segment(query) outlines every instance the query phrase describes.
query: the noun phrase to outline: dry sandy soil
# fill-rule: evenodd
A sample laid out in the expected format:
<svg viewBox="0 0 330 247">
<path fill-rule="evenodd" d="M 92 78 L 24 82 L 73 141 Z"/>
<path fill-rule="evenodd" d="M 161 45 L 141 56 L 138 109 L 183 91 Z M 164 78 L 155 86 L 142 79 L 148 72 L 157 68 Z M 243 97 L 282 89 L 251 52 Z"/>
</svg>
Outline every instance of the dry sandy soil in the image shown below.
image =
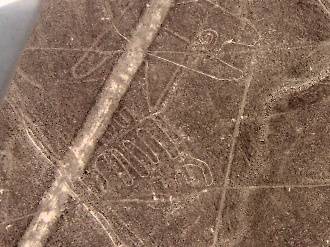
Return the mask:
<svg viewBox="0 0 330 247">
<path fill-rule="evenodd" d="M 47 242 L 46 247 L 67 246 L 220 246 L 261 247 L 268 246 L 330 247 L 330 2 L 326 0 L 177 0 L 148 52 L 127 93 L 122 100 L 83 175 L 73 189 L 77 196 L 71 199 Z M 22 56 L 8 95 L 0 109 L 0 246 L 16 246 L 36 211 L 43 194 L 53 181 L 58 161 L 62 158 L 83 122 L 122 52 L 148 1 L 144 0 L 45 0 L 42 4 L 41 18 Z M 98 222 L 86 205 L 91 205 L 103 219 Z"/>
</svg>

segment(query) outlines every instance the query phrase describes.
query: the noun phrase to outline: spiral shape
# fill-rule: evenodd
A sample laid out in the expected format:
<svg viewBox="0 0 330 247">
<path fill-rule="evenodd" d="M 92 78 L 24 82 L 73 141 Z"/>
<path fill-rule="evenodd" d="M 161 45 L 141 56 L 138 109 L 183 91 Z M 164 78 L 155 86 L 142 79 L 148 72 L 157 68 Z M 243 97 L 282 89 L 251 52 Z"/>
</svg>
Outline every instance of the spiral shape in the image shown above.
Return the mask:
<svg viewBox="0 0 330 247">
<path fill-rule="evenodd" d="M 200 33 L 198 38 L 199 42 L 201 45 L 205 45 L 209 46 L 215 44 L 218 38 L 218 34 L 215 30 L 211 29 L 205 29 Z"/>
</svg>

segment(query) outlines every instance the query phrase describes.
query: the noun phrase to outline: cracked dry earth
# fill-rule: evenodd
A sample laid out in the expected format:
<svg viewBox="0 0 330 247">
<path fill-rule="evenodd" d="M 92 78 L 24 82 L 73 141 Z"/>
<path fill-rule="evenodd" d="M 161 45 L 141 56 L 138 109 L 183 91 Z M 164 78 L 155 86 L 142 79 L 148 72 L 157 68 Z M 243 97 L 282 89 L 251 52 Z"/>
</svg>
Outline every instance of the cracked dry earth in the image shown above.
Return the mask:
<svg viewBox="0 0 330 247">
<path fill-rule="evenodd" d="M 329 0 L 176 0 L 173 4 L 111 120 L 105 133 L 100 139 L 81 177 L 71 185 L 71 196 L 44 246 L 50 247 L 69 246 L 245 246 L 262 247 L 267 246 L 330 247 L 330 237 L 330 4 Z M 145 0 L 44 0 L 42 4 L 40 20 L 21 57 L 8 95 L 0 107 L 0 246 L 17 246 L 37 211 L 41 199 L 54 181 L 59 164 L 96 101 L 103 86 L 122 54 L 149 1 Z"/>
</svg>

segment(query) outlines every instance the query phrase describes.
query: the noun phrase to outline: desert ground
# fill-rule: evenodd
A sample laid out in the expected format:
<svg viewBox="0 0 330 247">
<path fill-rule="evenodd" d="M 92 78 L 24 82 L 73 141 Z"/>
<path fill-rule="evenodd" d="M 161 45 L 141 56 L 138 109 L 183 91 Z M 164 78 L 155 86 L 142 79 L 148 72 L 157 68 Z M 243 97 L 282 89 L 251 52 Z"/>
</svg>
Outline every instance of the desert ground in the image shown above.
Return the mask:
<svg viewBox="0 0 330 247">
<path fill-rule="evenodd" d="M 132 246 L 293 247 L 330 247 L 330 0 L 176 0 L 172 5 L 143 59 L 111 119 L 105 132 L 98 141 L 82 172 L 69 186 L 70 193 L 59 216 L 42 245 L 47 247 Z M 38 214 L 42 199 L 52 185 L 62 161 L 100 95 L 103 87 L 134 35 L 134 31 L 152 0 L 43 0 L 41 6 L 40 18 L 20 59 L 7 96 L 0 104 L 0 247 L 18 246 L 32 221 Z"/>
</svg>

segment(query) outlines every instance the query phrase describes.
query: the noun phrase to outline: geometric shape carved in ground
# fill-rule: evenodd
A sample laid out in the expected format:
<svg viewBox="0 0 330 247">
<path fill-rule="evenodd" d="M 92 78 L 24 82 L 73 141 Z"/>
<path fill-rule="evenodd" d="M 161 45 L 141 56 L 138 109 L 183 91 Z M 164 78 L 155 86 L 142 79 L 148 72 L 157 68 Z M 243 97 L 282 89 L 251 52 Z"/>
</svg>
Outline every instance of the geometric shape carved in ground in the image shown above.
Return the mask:
<svg viewBox="0 0 330 247">
<path fill-rule="evenodd" d="M 295 86 L 317 76 L 327 61 L 327 49 L 321 50 L 329 35 L 329 23 L 325 13 L 317 4 L 306 1 L 275 1 L 265 5 L 263 1 L 248 1 L 245 6 L 238 7 L 238 1 L 222 1 L 225 10 L 215 6 L 215 1 L 205 0 L 176 5 L 152 46 L 127 95 L 123 99 L 82 180 L 75 188 L 87 204 L 92 205 L 107 217 L 102 221 L 117 242 L 126 240 L 128 245 L 197 245 L 205 246 L 211 243 L 225 169 L 227 163 L 233 130 L 244 87 L 242 78 L 246 75 L 245 66 L 250 63 L 251 54 L 257 48 L 256 58 L 257 62 L 232 166 L 231 183 L 223 212 L 223 230 L 219 235 L 219 243 L 225 246 L 273 246 L 277 243 L 290 246 L 305 245 L 327 246 L 329 222 L 327 215 L 328 188 L 289 188 L 289 185 L 321 184 L 329 178 L 327 146 L 329 136 L 320 130 L 328 127 L 328 87 L 325 80 L 298 93 L 294 90 L 275 98 L 270 112 L 265 112 L 264 106 L 267 98 L 283 86 Z M 47 155 L 53 160 L 64 153 L 83 121 L 126 43 L 125 38 L 136 24 L 147 1 L 113 1 L 107 6 L 101 1 L 49 1 L 44 3 L 43 16 L 23 57 L 15 79 L 16 89 L 12 89 L 9 101 L 19 107 L 31 120 L 28 125 L 35 135 L 52 149 Z M 13 186 L 21 181 L 20 197 L 25 198 L 22 203 L 15 194 L 16 209 L 12 209 L 12 217 L 31 214 L 43 191 L 42 184 L 34 187 L 20 180 L 17 172 L 11 177 Z M 23 164 L 33 164 L 35 179 L 45 171 L 32 144 L 25 149 L 32 154 L 18 160 L 17 145 L 24 145 L 25 139 L 16 142 L 9 136 L 10 150 L 17 160 L 17 169 L 28 173 Z M 59 244 L 70 245 L 70 235 L 60 237 L 64 229 L 77 228 L 75 216 L 67 214 L 55 236 Z M 23 220 L 13 226 L 6 239 L 16 239 L 27 223 Z M 266 115 L 269 133 L 267 145 L 260 143 Z M 242 15 L 253 21 L 259 35 L 249 22 L 244 23 Z M 46 188 L 52 169 L 48 168 L 44 182 Z M 75 233 L 83 245 L 85 236 Z M 16 137 L 22 133 L 21 126 L 15 132 Z M 104 157 L 107 165 L 106 170 L 101 164 Z M 81 220 L 90 224 L 94 218 Z M 129 159 L 135 160 L 134 165 L 128 165 Z M 77 212 L 84 210 L 83 206 L 77 206 Z M 98 234 L 105 230 L 99 224 Z M 156 169 L 163 176 L 154 176 Z M 289 46 L 299 46 L 294 49 L 284 49 Z M 38 130 L 32 128 L 31 121 L 36 125 Z M 108 18 L 111 11 L 115 20 Z M 141 141 L 134 145 L 136 138 Z M 113 227 L 106 224 L 108 219 Z M 133 155 L 128 150 L 135 150 Z"/>
</svg>

